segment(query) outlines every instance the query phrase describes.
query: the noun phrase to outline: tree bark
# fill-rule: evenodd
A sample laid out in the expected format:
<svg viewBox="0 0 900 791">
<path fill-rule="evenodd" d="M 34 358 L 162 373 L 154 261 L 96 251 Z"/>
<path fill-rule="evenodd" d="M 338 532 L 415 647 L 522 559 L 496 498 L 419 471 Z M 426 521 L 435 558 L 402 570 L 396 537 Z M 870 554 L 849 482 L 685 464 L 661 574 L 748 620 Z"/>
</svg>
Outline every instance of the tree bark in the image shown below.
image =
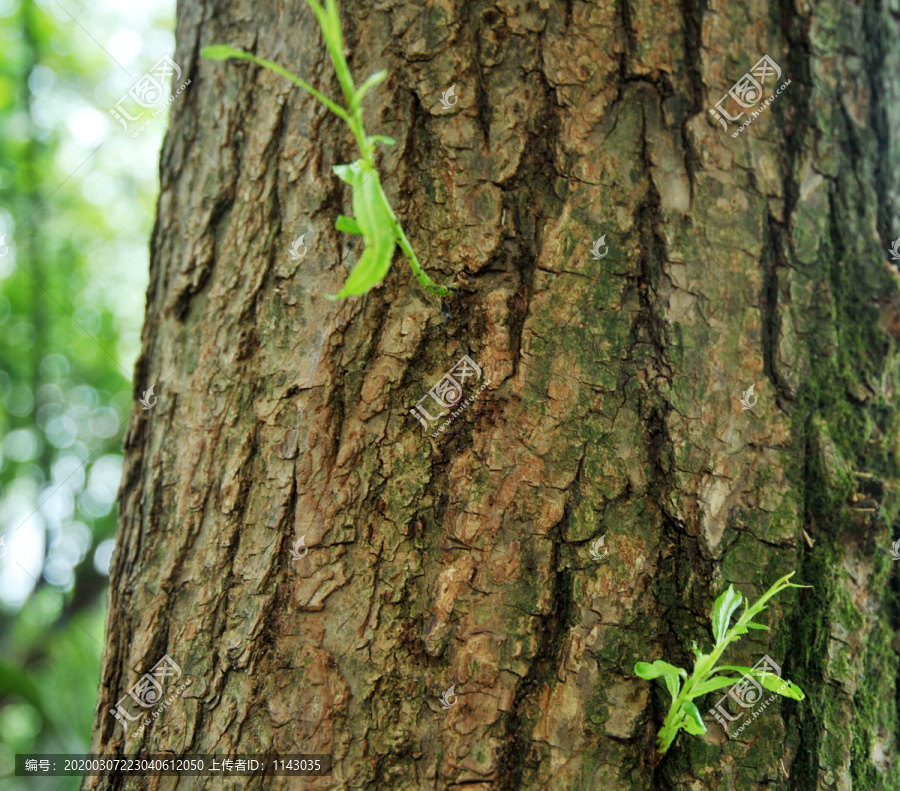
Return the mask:
<svg viewBox="0 0 900 791">
<path fill-rule="evenodd" d="M 380 155 L 384 186 L 425 268 L 437 282 L 460 282 L 463 298 L 441 300 L 420 288 L 399 254 L 384 284 L 364 297 L 332 302 L 361 246 L 333 226 L 351 198 L 330 168 L 359 156 L 342 122 L 286 80 L 254 65 L 199 60 L 200 46 L 224 42 L 275 60 L 335 98 L 338 86 L 313 17 L 304 2 L 249 4 L 188 0 L 179 4 L 176 60 L 193 82 L 174 105 L 161 157 L 161 187 L 136 394 L 157 382 L 158 405 L 134 411 L 129 425 L 94 752 L 325 753 L 334 757 L 331 777 L 240 781 L 192 777 L 191 788 L 432 789 L 897 789 L 897 584 L 887 552 L 897 528 L 900 288 L 886 251 L 894 234 L 898 56 L 896 3 L 827 4 L 542 0 L 342 2 L 343 27 L 356 83 L 380 68 L 391 75 L 366 101 L 366 129 L 399 141 Z M 660 658 L 690 669 L 692 639 L 708 650 L 711 602 L 730 582 L 753 599 L 791 569 L 811 588 L 782 595 L 767 613 L 770 630 L 750 633 L 725 654 L 728 664 L 751 665 L 768 653 L 808 695 L 803 702 L 779 699 L 734 740 L 712 721 L 705 736 L 681 734 L 664 758 L 653 747 L 669 701 L 662 684 L 634 677 L 634 662 Z M 124 729 L 108 711 L 165 654 L 192 683 L 141 735 Z M 477 362 L 489 384 L 437 439 L 408 412 L 464 354 Z M 766 53 L 790 84 L 736 139 L 708 111 Z M 174 780 L 92 779 L 85 788 L 173 787 Z M 293 262 L 287 248 L 304 232 L 308 255 Z M 459 103 L 444 110 L 439 96 L 454 83 Z M 739 398 L 753 384 L 759 404 L 745 411 Z M 603 535 L 609 556 L 597 562 L 589 549 Z M 609 253 L 595 261 L 589 249 L 604 234 Z M 453 685 L 458 703 L 445 711 L 439 697 Z M 295 561 L 289 549 L 302 536 L 310 551 Z M 718 695 L 697 701 L 704 716 Z"/>
</svg>

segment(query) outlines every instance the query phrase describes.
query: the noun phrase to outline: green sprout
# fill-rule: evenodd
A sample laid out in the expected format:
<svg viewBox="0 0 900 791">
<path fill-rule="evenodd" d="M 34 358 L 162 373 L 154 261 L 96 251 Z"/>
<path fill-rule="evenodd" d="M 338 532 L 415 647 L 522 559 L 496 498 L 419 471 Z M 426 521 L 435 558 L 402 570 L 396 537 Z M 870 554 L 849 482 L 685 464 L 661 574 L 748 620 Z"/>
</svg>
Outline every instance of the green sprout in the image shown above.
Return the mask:
<svg viewBox="0 0 900 791">
<path fill-rule="evenodd" d="M 752 622 L 754 617 L 766 609 L 766 602 L 781 591 L 791 587 L 812 587 L 788 583 L 794 572 L 776 581 L 764 595 L 752 606 L 731 586 L 715 600 L 712 615 L 712 629 L 715 645 L 711 654 L 702 654 L 693 640 L 693 649 L 696 659 L 691 676 L 683 669 L 657 659 L 654 663 L 638 662 L 635 666 L 635 674 L 644 679 L 663 677 L 672 699 L 665 721 L 657 736 L 658 751 L 665 754 L 682 728 L 694 736 L 705 733 L 706 729 L 699 710 L 692 701 L 703 695 L 738 683 L 743 679 L 716 675 L 724 671 L 732 671 L 756 679 L 765 689 L 795 700 L 803 700 L 805 695 L 799 687 L 769 671 L 730 665 L 715 666 L 727 646 L 752 629 L 769 629 L 765 625 Z M 732 628 L 728 628 L 730 620 L 743 601 L 746 609 Z"/>
<path fill-rule="evenodd" d="M 309 93 L 347 123 L 357 142 L 362 156 L 353 163 L 334 166 L 333 170 L 341 180 L 351 185 L 354 219 L 341 215 L 336 222 L 336 230 L 362 236 L 366 247 L 338 295 L 327 295 L 330 300 L 363 294 L 384 279 L 388 272 L 397 244 L 402 249 L 416 278 L 425 288 L 443 297 L 456 290 L 456 286 L 445 287 L 435 284 L 424 270 L 388 201 L 372 160 L 376 142 L 394 146 L 396 141 L 386 136 L 366 136 L 362 118 L 362 101 L 368 92 L 387 78 L 387 72 L 381 71 L 372 75 L 356 89 L 344 53 L 344 46 L 336 0 L 325 0 L 325 7 L 316 0 L 306 0 L 318 21 L 346 101 L 346 108 L 327 98 L 305 81 L 273 62 L 227 45 L 212 45 L 201 49 L 201 56 L 210 60 L 223 61 L 231 58 L 248 60 L 282 75 Z"/>
</svg>

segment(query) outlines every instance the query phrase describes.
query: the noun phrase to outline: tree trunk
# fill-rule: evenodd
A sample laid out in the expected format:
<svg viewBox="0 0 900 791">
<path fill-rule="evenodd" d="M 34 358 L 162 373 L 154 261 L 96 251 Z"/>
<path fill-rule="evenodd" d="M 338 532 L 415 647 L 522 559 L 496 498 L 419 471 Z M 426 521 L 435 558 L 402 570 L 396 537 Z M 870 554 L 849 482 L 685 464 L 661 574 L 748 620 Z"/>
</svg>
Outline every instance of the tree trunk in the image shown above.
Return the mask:
<svg viewBox="0 0 900 791">
<path fill-rule="evenodd" d="M 897 658 L 891 644 L 899 608 L 889 549 L 897 512 L 900 289 L 886 250 L 897 227 L 892 209 L 897 158 L 897 19 L 880 0 L 856 4 L 734 3 L 530 0 L 342 3 L 343 30 L 356 83 L 380 68 L 391 76 L 366 99 L 366 129 L 399 141 L 379 156 L 385 189 L 427 271 L 437 281 L 462 283 L 462 299 L 438 299 L 417 284 L 399 253 L 384 284 L 364 297 L 332 302 L 362 246 L 333 226 L 351 198 L 330 168 L 360 156 L 341 121 L 285 79 L 249 63 L 200 61 L 199 46 L 224 42 L 276 61 L 336 98 L 337 82 L 312 14 L 303 2 L 249 4 L 186 0 L 180 4 L 176 56 L 192 84 L 176 101 L 161 158 L 161 188 L 136 394 L 156 383 L 157 406 L 134 410 L 128 434 L 94 752 L 315 753 L 334 757 L 331 776 L 305 780 L 192 778 L 192 788 L 439 789 L 897 789 Z M 810 589 L 785 593 L 766 614 L 772 631 L 753 632 L 728 650 L 726 663 L 750 666 L 767 653 L 808 695 L 802 702 L 779 698 L 735 739 L 710 719 L 704 736 L 681 735 L 663 758 L 653 745 L 670 700 L 662 683 L 635 678 L 634 663 L 660 658 L 690 669 L 692 640 L 708 650 L 711 601 L 731 582 L 753 599 L 791 569 Z M 166 654 L 192 683 L 143 732 L 122 726 L 109 711 Z M 409 411 L 465 354 L 482 369 L 482 380 L 464 382 L 471 406 L 434 438 Z M 719 122 L 708 110 L 766 54 L 783 73 L 764 87 L 788 85 L 759 116 Z M 143 779 L 92 780 L 85 788 L 144 788 Z M 308 255 L 293 261 L 287 249 L 303 233 Z M 449 110 L 439 100 L 452 84 L 459 99 Z M 739 399 L 753 385 L 758 404 L 746 410 Z M 595 260 L 591 244 L 605 235 L 606 254 Z M 705 716 L 721 693 L 697 701 Z"/>
</svg>

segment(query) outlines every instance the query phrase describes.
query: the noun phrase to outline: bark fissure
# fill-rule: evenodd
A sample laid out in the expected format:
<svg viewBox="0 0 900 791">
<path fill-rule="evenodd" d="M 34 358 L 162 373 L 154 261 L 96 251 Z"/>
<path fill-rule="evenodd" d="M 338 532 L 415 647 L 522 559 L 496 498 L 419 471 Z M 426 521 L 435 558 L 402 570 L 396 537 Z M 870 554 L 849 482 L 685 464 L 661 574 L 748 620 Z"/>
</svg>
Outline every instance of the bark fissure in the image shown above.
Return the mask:
<svg viewBox="0 0 900 791">
<path fill-rule="evenodd" d="M 760 295 L 761 339 L 764 366 L 763 371 L 774 386 L 778 407 L 786 410 L 791 396 L 778 369 L 778 356 L 777 351 L 781 325 L 781 316 L 778 303 L 779 285 L 779 268 L 787 265 L 782 247 L 782 230 L 780 225 L 769 213 L 766 225 L 767 236 L 762 259 L 763 279 Z"/>
<path fill-rule="evenodd" d="M 683 43 L 686 61 L 686 71 L 691 91 L 690 102 L 681 124 L 681 141 L 684 154 L 684 163 L 690 190 L 690 205 L 693 206 L 695 189 L 695 172 L 701 169 L 702 156 L 695 146 L 690 131 L 690 123 L 693 119 L 706 114 L 703 98 L 706 92 L 702 71 L 702 58 L 703 46 L 702 31 L 706 8 L 704 0 L 682 0 L 684 27 Z"/>
<path fill-rule="evenodd" d="M 518 681 L 512 706 L 506 716 L 507 742 L 498 763 L 498 791 L 513 791 L 520 788 L 524 772 L 530 761 L 530 747 L 534 740 L 531 710 L 539 705 L 532 698 L 542 685 L 552 685 L 552 679 L 561 672 L 562 651 L 570 624 L 573 605 L 572 572 L 559 568 L 561 557 L 560 548 L 566 541 L 564 528 L 571 520 L 571 508 L 575 503 L 584 461 L 583 454 L 578 462 L 578 472 L 567 493 L 567 501 L 563 516 L 548 534 L 553 544 L 548 563 L 552 575 L 551 610 L 546 616 L 538 616 L 538 647 L 530 662 L 527 675 Z"/>
<path fill-rule="evenodd" d="M 867 41 L 871 42 L 871 46 L 866 46 L 862 51 L 864 68 L 871 94 L 869 106 L 869 117 L 877 151 L 874 163 L 886 163 L 891 161 L 891 138 L 888 111 L 889 98 L 885 94 L 884 86 L 890 83 L 886 73 L 887 54 L 881 32 L 887 14 L 882 0 L 873 0 L 862 5 L 862 21 Z M 894 175 L 888 167 L 880 167 L 876 165 L 872 170 L 875 192 L 878 197 L 877 206 L 877 225 L 883 245 L 888 248 L 893 240 L 891 229 L 894 210 L 890 178 Z"/>
</svg>

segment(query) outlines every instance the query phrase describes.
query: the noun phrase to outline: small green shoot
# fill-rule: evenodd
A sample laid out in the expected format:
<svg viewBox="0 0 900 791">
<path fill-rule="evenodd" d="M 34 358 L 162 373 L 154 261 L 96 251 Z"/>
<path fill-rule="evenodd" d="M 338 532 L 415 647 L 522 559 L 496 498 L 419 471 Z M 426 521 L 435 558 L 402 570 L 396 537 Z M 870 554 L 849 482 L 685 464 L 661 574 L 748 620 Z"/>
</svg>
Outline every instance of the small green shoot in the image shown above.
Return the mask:
<svg viewBox="0 0 900 791">
<path fill-rule="evenodd" d="M 712 629 L 715 645 L 711 653 L 702 654 L 694 641 L 693 649 L 696 659 L 692 674 L 688 677 L 687 671 L 660 660 L 651 663 L 639 662 L 635 665 L 635 675 L 645 679 L 663 678 L 672 699 L 666 719 L 657 736 L 658 751 L 666 753 L 681 728 L 694 735 L 705 733 L 706 729 L 699 710 L 692 701 L 705 694 L 730 686 L 741 681 L 740 677 L 717 675 L 725 670 L 751 676 L 769 691 L 797 700 L 804 700 L 805 694 L 796 685 L 767 671 L 750 668 L 716 664 L 727 646 L 752 629 L 768 629 L 766 625 L 754 623 L 752 619 L 766 608 L 766 602 L 781 591 L 791 587 L 801 588 L 808 587 L 788 582 L 794 572 L 776 581 L 764 595 L 752 606 L 731 586 L 715 600 L 712 615 Z M 743 601 L 745 610 L 730 629 L 729 623 Z"/>
<path fill-rule="evenodd" d="M 422 267 L 386 197 L 372 159 L 376 144 L 395 145 L 395 140 L 381 135 L 367 136 L 364 130 L 362 116 L 362 101 L 368 92 L 388 77 L 383 70 L 372 75 L 356 89 L 345 57 L 341 26 L 336 0 L 325 0 L 324 6 L 317 0 L 306 0 L 318 21 L 346 101 L 346 107 L 337 104 L 300 78 L 273 62 L 227 45 L 212 45 L 201 49 L 201 56 L 211 60 L 244 59 L 267 68 L 290 80 L 316 98 L 348 125 L 356 140 L 362 156 L 352 164 L 334 166 L 335 175 L 352 187 L 352 204 L 355 218 L 339 217 L 336 224 L 337 230 L 362 236 L 366 247 L 338 295 L 326 295 L 330 300 L 363 294 L 382 281 L 387 274 L 397 245 L 403 251 L 415 276 L 424 287 L 436 294 L 446 296 L 457 288 L 436 285 Z"/>
</svg>

